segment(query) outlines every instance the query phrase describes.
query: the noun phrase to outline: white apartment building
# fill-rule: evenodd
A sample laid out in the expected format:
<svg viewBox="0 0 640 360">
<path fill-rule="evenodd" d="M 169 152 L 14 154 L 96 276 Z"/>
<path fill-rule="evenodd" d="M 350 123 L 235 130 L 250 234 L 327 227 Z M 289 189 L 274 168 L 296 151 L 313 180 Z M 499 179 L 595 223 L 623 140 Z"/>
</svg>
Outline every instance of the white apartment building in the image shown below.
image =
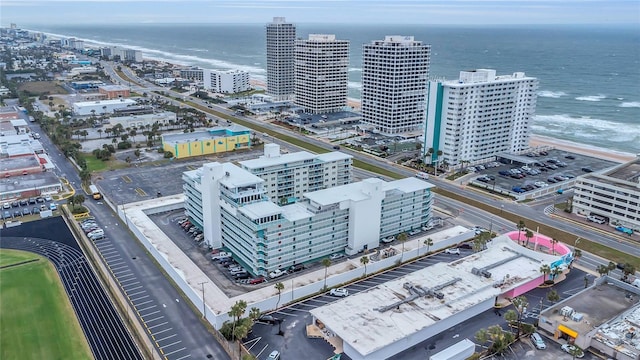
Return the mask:
<svg viewBox="0 0 640 360">
<path fill-rule="evenodd" d="M 640 157 L 629 162 L 601 172 L 590 173 L 576 178 L 572 205 L 574 213 L 585 216 L 597 215 L 606 219 L 608 224 L 615 226 L 622 226 L 633 229 L 635 231 L 640 231 Z"/>
<path fill-rule="evenodd" d="M 240 70 L 203 70 L 203 80 L 204 88 L 210 91 L 221 93 L 226 93 L 231 94 L 246 91 L 251 88 L 249 81 L 249 72 Z"/>
<path fill-rule="evenodd" d="M 189 69 L 180 69 L 178 74 L 180 78 L 185 79 L 187 79 L 192 81 L 203 82 L 204 80 L 204 70 L 199 68 L 191 68 Z"/>
<path fill-rule="evenodd" d="M 496 76 L 496 71 L 489 69 L 480 69 L 471 71 L 461 71 L 459 79 L 451 81 L 429 81 L 427 112 L 423 151 L 425 155 L 429 149 L 433 149 L 431 163 L 445 161 L 450 166 L 457 167 L 464 161 L 468 161 L 472 164 L 488 160 L 501 153 L 517 153 L 528 149 L 532 118 L 535 114 L 538 84 L 538 80 L 532 77 L 528 77 L 522 72 L 517 72 L 511 75 Z M 438 158 L 437 151 L 442 151 L 442 156 Z"/>
<path fill-rule="evenodd" d="M 352 156 L 341 152 L 333 152 L 321 154 L 314 154 L 304 151 L 286 154 L 280 154 L 280 146 L 276 144 L 264 144 L 264 155 L 258 158 L 239 162 L 240 166 L 254 175 L 258 176 L 264 180 L 265 195 L 272 201 L 281 204 L 292 203 L 302 198 L 305 193 L 351 183 L 352 179 L 351 169 L 352 165 Z"/>
<path fill-rule="evenodd" d="M 416 229 L 430 221 L 432 197 L 430 190 L 432 185 L 416 178 L 409 178 L 388 182 L 373 178 L 354 183 L 308 193 L 296 203 L 280 206 L 268 200 L 265 194 L 264 180 L 231 163 L 207 163 L 202 168 L 183 173 L 186 213 L 195 224 L 202 225 L 205 242 L 215 248 L 226 247 L 244 267 L 256 275 L 266 275 L 271 271 L 322 258 L 344 250 L 349 256 L 368 249 L 378 248 L 380 237 Z"/>
<path fill-rule="evenodd" d="M 415 40 L 413 36 L 386 36 L 384 40 L 376 40 L 368 44 L 363 45 L 362 72 L 362 122 L 370 125 L 383 134 L 392 135 L 415 132 L 420 134 L 425 121 L 426 97 L 430 60 L 430 46 Z"/>
<path fill-rule="evenodd" d="M 337 40 L 335 35 L 317 34 L 310 34 L 307 40 L 300 39 L 295 42 L 295 104 L 304 108 L 307 113 L 317 114 L 341 111 L 347 104 L 348 86 L 349 40 Z"/>
<path fill-rule="evenodd" d="M 294 73 L 294 62 L 296 31 L 295 25 L 291 23 L 287 23 L 285 17 L 274 17 L 273 22 L 266 25 L 267 87 L 267 94 L 273 97 L 275 101 L 291 100 L 294 93 L 295 74 Z"/>
</svg>

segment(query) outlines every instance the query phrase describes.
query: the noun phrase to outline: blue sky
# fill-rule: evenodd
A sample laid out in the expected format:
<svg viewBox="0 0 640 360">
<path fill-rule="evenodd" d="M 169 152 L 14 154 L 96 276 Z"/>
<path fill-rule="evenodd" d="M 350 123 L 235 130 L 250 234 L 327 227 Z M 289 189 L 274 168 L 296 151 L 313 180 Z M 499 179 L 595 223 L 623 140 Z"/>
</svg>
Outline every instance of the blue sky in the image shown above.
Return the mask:
<svg viewBox="0 0 640 360">
<path fill-rule="evenodd" d="M 640 27 L 640 1 L 636 0 L 444 0 L 437 1 L 423 0 L 250 0 L 1 0 L 0 5 L 0 20 L 5 27 L 12 22 L 21 26 L 43 24 L 163 23 L 266 23 L 274 16 L 285 16 L 290 21 L 296 23 L 318 23 L 457 24 L 636 24 Z"/>
</svg>

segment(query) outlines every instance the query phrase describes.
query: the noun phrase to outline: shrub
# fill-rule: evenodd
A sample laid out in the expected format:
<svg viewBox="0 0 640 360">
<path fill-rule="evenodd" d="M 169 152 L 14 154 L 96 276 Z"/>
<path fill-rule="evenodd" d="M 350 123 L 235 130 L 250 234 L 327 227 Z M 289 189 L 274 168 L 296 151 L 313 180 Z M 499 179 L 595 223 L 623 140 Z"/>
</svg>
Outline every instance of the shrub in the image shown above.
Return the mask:
<svg viewBox="0 0 640 360">
<path fill-rule="evenodd" d="M 132 144 L 130 142 L 126 141 L 122 141 L 117 144 L 117 148 L 121 150 L 124 149 L 128 149 L 132 147 Z"/>
<path fill-rule="evenodd" d="M 167 152 L 164 152 L 164 158 L 173 158 L 173 153 L 169 151 L 165 151 Z"/>
</svg>

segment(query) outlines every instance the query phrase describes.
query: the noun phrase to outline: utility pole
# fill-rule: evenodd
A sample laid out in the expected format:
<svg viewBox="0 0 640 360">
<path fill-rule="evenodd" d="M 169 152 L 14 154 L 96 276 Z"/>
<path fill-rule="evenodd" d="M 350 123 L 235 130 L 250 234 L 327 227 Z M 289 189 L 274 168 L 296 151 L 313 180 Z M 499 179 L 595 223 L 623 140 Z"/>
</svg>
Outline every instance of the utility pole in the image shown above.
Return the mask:
<svg viewBox="0 0 640 360">
<path fill-rule="evenodd" d="M 206 310 L 205 297 L 204 284 L 208 283 L 208 281 L 204 281 L 197 284 L 201 285 L 202 293 L 202 298 L 203 308 L 202 315 L 203 313 L 203 318 L 206 319 Z"/>
</svg>

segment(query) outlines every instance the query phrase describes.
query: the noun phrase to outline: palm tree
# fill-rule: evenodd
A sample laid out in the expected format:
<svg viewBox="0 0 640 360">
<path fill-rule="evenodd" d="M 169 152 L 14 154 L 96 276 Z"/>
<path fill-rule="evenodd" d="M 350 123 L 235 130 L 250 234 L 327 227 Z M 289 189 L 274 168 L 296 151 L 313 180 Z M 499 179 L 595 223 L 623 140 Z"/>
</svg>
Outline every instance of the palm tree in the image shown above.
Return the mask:
<svg viewBox="0 0 640 360">
<path fill-rule="evenodd" d="M 529 306 L 528 301 L 526 297 L 524 296 L 519 296 L 517 297 L 512 299 L 511 301 L 514 306 L 515 310 L 517 313 L 517 327 L 516 338 L 519 338 L 522 317 L 524 310 Z"/>
<path fill-rule="evenodd" d="M 608 275 L 608 274 L 610 271 L 609 267 L 605 265 L 599 265 L 596 269 L 596 270 L 600 275 L 601 276 Z"/>
<path fill-rule="evenodd" d="M 246 337 L 248 335 L 250 328 L 247 324 L 243 323 L 241 323 L 234 327 L 233 334 L 234 338 L 237 340 L 238 346 L 238 350 L 239 360 L 241 360 L 242 353 L 241 350 L 242 339 Z"/>
<path fill-rule="evenodd" d="M 97 132 L 99 135 L 100 140 L 101 138 L 101 134 L 102 136 L 103 130 L 102 129 L 98 129 Z"/>
<path fill-rule="evenodd" d="M 521 220 L 516 224 L 518 231 L 518 244 L 520 244 L 520 240 L 521 230 L 522 232 L 525 228 L 525 224 L 523 220 Z"/>
<path fill-rule="evenodd" d="M 553 238 L 551 238 L 552 250 L 552 254 L 555 255 L 555 246 L 559 241 L 557 239 Z"/>
<path fill-rule="evenodd" d="M 525 247 L 528 247 L 530 241 L 534 234 L 533 233 L 533 232 L 528 229 L 525 229 L 525 233 L 526 243 Z"/>
<path fill-rule="evenodd" d="M 426 238 L 428 239 L 424 240 L 423 244 L 427 246 L 427 254 L 428 254 L 430 250 L 430 246 L 433 246 L 434 244 L 432 239 L 430 238 Z"/>
<path fill-rule="evenodd" d="M 324 284 L 323 289 L 325 289 L 327 288 L 326 284 L 328 267 L 330 267 L 332 263 L 330 259 L 328 258 L 324 258 L 321 262 L 322 264 L 325 268 L 324 280 Z"/>
<path fill-rule="evenodd" d="M 233 324 L 232 332 L 234 339 L 238 338 L 236 336 L 236 331 L 235 329 L 238 324 L 239 321 L 241 316 L 243 315 L 246 310 L 247 306 L 247 302 L 243 300 L 239 300 L 233 305 L 228 313 L 228 315 L 232 317 L 233 319 Z"/>
<path fill-rule="evenodd" d="M 557 266 L 552 269 L 551 270 L 551 275 L 553 276 L 553 280 L 555 281 L 557 276 L 561 274 L 562 272 L 562 270 Z"/>
<path fill-rule="evenodd" d="M 360 258 L 360 262 L 363 266 L 364 264 L 364 275 L 366 278 L 367 270 L 367 265 L 369 262 L 369 257 L 367 256 L 363 256 Z"/>
<path fill-rule="evenodd" d="M 408 235 L 404 232 L 402 233 L 401 233 L 397 236 L 397 240 L 402 243 L 402 247 L 401 262 L 403 262 L 403 257 L 405 249 L 405 243 L 408 238 Z"/>
<path fill-rule="evenodd" d="M 276 306 L 276 310 L 278 309 L 280 300 L 281 298 L 281 292 L 284 288 L 284 284 L 281 282 L 279 282 L 274 285 L 274 286 L 278 293 L 278 298 Z"/>
<path fill-rule="evenodd" d="M 635 273 L 635 267 L 630 263 L 625 263 L 623 268 L 622 271 L 623 275 L 623 279 L 625 280 L 629 277 L 628 276 Z"/>
<path fill-rule="evenodd" d="M 575 260 L 579 259 L 582 255 L 582 253 L 580 249 L 574 249 L 573 256 L 574 256 L 574 260 Z"/>
<path fill-rule="evenodd" d="M 543 273 L 543 282 L 546 281 L 546 276 L 551 273 L 551 269 L 549 265 L 547 264 L 545 264 L 540 267 L 540 272 Z"/>
<path fill-rule="evenodd" d="M 74 196 L 72 196 L 67 199 L 67 203 L 71 206 L 72 210 L 72 212 L 75 208 L 74 200 L 75 202 Z"/>
<path fill-rule="evenodd" d="M 439 160 L 440 156 L 444 153 L 440 150 L 437 150 L 436 155 L 436 157 L 434 169 L 434 174 L 437 178 L 437 173 L 439 162 Z"/>
<path fill-rule="evenodd" d="M 482 346 L 489 341 L 489 335 L 486 329 L 481 329 L 477 331 L 474 336 L 477 342 Z"/>
</svg>

